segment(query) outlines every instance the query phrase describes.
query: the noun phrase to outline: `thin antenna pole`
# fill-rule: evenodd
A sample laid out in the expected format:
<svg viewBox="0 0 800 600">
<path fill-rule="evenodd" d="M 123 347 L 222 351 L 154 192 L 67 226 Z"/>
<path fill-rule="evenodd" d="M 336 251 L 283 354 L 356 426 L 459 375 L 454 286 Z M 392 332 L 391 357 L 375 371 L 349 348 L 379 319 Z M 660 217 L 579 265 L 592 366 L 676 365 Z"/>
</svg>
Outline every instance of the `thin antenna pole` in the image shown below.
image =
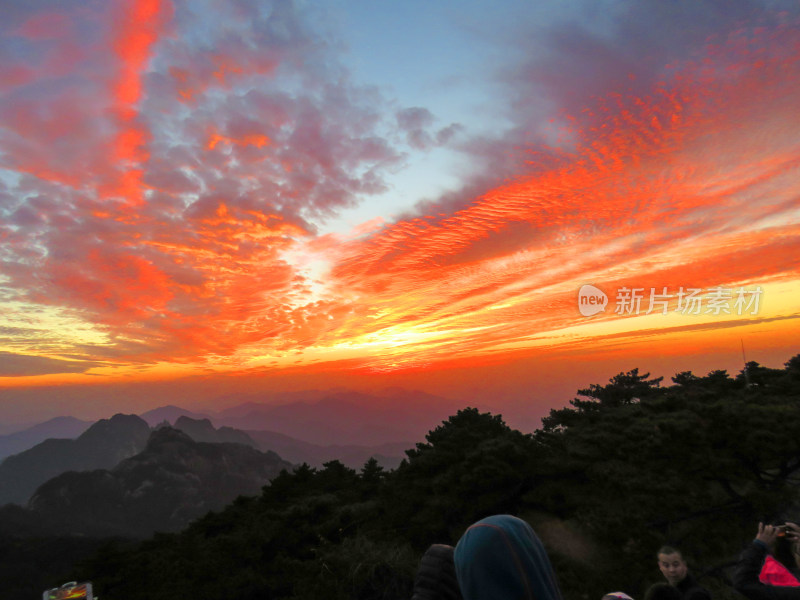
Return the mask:
<svg viewBox="0 0 800 600">
<path fill-rule="evenodd" d="M 743 341 L 743 338 L 740 338 L 741 345 L 742 351 L 742 356 L 744 364 L 744 372 L 746 384 L 746 387 L 750 387 L 750 379 L 749 374 Z"/>
</svg>

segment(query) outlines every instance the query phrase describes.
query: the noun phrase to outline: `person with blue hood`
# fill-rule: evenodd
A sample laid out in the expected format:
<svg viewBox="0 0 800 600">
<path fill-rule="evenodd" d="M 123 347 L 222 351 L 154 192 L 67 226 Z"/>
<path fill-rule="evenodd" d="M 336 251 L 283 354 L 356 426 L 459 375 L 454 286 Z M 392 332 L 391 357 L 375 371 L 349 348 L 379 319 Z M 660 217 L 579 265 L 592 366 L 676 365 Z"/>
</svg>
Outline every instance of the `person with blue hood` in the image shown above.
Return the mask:
<svg viewBox="0 0 800 600">
<path fill-rule="evenodd" d="M 528 523 L 512 515 L 496 515 L 481 520 L 470 526 L 457 543 L 454 553 L 454 559 L 457 577 L 464 600 L 563 600 L 548 556 L 539 538 Z"/>
</svg>

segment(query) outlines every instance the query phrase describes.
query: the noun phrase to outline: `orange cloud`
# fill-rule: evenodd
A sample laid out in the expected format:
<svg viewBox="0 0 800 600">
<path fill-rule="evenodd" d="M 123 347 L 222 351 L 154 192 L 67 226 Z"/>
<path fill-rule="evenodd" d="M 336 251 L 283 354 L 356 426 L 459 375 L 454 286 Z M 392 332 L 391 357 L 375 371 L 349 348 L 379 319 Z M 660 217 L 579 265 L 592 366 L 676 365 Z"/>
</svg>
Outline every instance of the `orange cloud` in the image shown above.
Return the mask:
<svg viewBox="0 0 800 600">
<path fill-rule="evenodd" d="M 381 119 L 349 88 L 328 80 L 307 95 L 256 85 L 282 73 L 279 63 L 301 67 L 312 46 L 301 36 L 280 45 L 242 18 L 243 40 L 223 38 L 213 52 L 176 41 L 158 44 L 174 24 L 169 2 L 125 0 L 115 13 L 113 53 L 84 79 L 97 85 L 97 105 L 80 108 L 87 95 L 61 93 L 65 108 L 23 97 L 1 103 L 15 169 L 50 181 L 25 182 L 25 207 L 5 209 L 0 235 L 15 259 L 2 267 L 27 298 L 75 312 L 108 336 L 108 346 L 82 349 L 90 359 L 110 352 L 118 363 L 191 363 L 199 368 L 240 369 L 319 363 L 355 365 L 364 372 L 414 371 L 457 360 L 477 366 L 509 356 L 541 356 L 549 351 L 579 354 L 604 339 L 613 353 L 650 343 L 659 331 L 672 337 L 714 335 L 748 326 L 703 322 L 696 326 L 637 324 L 609 311 L 592 322 L 610 328 L 586 333 L 574 299 L 581 284 L 591 282 L 609 291 L 620 287 L 789 285 L 800 277 L 799 175 L 796 98 L 800 95 L 800 57 L 795 30 L 784 26 L 734 33 L 691 58 L 660 68 L 653 81 L 599 96 L 572 115 L 558 115 L 547 137 L 552 144 L 475 140 L 463 144 L 471 152 L 513 155 L 517 170 L 500 184 L 466 187 L 458 199 L 444 198 L 397 222 L 373 220 L 347 234 L 314 235 L 315 223 L 382 187 L 379 173 L 398 156 L 369 126 Z M 433 116 L 422 108 L 397 112 L 400 129 L 419 147 L 431 145 Z M 31 35 L 46 36 L 56 21 L 43 19 L 23 27 Z M 22 87 L 29 75 L 15 67 L 0 75 Z M 65 144 L 85 129 L 85 144 Z M 775 334 L 778 320 L 761 323 Z"/>
<path fill-rule="evenodd" d="M 121 63 L 120 74 L 114 86 L 115 95 L 123 117 L 132 118 L 135 114 L 124 112 L 138 102 L 141 96 L 141 72 L 150 56 L 151 48 L 158 39 L 165 15 L 169 9 L 169 3 L 163 0 L 125 0 L 122 5 L 113 47 Z"/>
<path fill-rule="evenodd" d="M 120 62 L 119 73 L 113 85 L 113 94 L 115 101 L 114 111 L 117 116 L 119 131 L 113 144 L 114 154 L 117 159 L 117 169 L 121 172 L 115 181 L 102 187 L 101 192 L 105 197 L 120 197 L 133 204 L 143 203 L 142 164 L 149 158 L 145 148 L 149 136 L 143 125 L 135 121 L 137 113 L 136 106 L 142 95 L 141 76 L 152 51 L 172 13 L 172 7 L 168 0 L 123 0 L 117 20 L 113 48 Z"/>
<path fill-rule="evenodd" d="M 273 75 L 280 62 L 267 52 L 254 52 L 245 45 L 240 46 L 232 45 L 227 53 L 210 53 L 202 56 L 200 60 L 190 65 L 169 67 L 168 72 L 174 83 L 178 98 L 184 102 L 192 102 L 210 89 L 219 88 L 229 89 L 237 82 L 254 75 Z"/>
<path fill-rule="evenodd" d="M 370 308 L 356 326 L 345 325 L 322 339 L 331 345 L 358 338 L 366 345 L 384 342 L 378 362 L 390 365 L 440 359 L 459 353 L 483 353 L 498 345 L 521 342 L 537 334 L 576 325 L 574 294 L 583 281 L 603 282 L 611 288 L 629 284 L 645 287 L 712 286 L 783 279 L 796 281 L 800 272 L 800 228 L 796 219 L 798 188 L 797 140 L 791 133 L 800 123 L 792 104 L 800 89 L 800 49 L 790 29 L 739 32 L 720 47 L 705 50 L 716 59 L 685 63 L 669 82 L 658 83 L 648 96 L 630 97 L 613 94 L 599 101 L 586 120 L 575 119 L 564 137 L 572 146 L 549 149 L 549 163 L 531 165 L 537 172 L 490 191 L 452 215 L 408 219 L 389 225 L 367 239 L 352 241 L 332 250 L 336 255 L 333 272 L 338 290 Z M 761 49 L 754 60 L 752 47 Z"/>
<path fill-rule="evenodd" d="M 207 147 L 210 150 L 214 150 L 219 143 L 228 144 L 232 144 L 242 146 L 247 146 L 251 145 L 260 148 L 269 145 L 271 141 L 268 136 L 261 134 L 249 134 L 237 139 L 230 137 L 221 135 L 213 131 L 209 136 Z"/>
</svg>

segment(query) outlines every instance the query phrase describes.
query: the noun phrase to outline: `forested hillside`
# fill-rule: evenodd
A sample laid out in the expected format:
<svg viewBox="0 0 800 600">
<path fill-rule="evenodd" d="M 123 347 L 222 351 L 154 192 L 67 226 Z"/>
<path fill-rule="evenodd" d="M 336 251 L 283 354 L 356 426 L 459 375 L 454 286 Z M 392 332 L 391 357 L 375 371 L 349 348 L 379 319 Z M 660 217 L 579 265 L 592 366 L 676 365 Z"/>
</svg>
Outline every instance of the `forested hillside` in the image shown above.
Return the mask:
<svg viewBox="0 0 800 600">
<path fill-rule="evenodd" d="M 464 408 L 430 432 L 395 471 L 383 471 L 373 459 L 357 472 L 334 460 L 318 470 L 305 465 L 277 476 L 259 497 L 241 497 L 224 511 L 206 516 L 178 534 L 160 535 L 139 544 L 111 543 L 75 570 L 74 578 L 94 580 L 97 594 L 105 600 L 150 599 L 359 598 L 408 599 L 418 558 L 431 542 L 455 543 L 468 524 L 492 513 L 513 513 L 530 521 L 549 550 L 566 598 L 597 599 L 606 592 L 621 589 L 639 599 L 648 585 L 660 579 L 653 553 L 665 541 L 684 548 L 695 575 L 720 598 L 734 598 L 725 572 L 755 530 L 756 521 L 797 517 L 800 468 L 800 354 L 779 370 L 752 364 L 735 378 L 720 370 L 701 377 L 688 372 L 676 374 L 669 385 L 633 370 L 581 391 L 567 408 L 551 411 L 541 429 L 529 435 L 510 429 L 499 416 Z"/>
</svg>

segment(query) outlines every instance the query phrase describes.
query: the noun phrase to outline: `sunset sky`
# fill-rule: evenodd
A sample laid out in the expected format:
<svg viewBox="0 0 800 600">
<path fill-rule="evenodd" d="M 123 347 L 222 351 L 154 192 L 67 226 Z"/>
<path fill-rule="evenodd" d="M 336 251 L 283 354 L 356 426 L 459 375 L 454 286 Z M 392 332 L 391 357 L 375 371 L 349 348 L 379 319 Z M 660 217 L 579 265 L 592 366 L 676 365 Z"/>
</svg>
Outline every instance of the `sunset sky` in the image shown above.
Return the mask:
<svg viewBox="0 0 800 600">
<path fill-rule="evenodd" d="M 683 370 L 741 369 L 743 347 L 748 359 L 776 368 L 800 351 L 800 9 L 798 1 L 700 0 L 470 1 L 36 0 L 2 3 L 0 25 L 0 421 L 20 424 L 64 414 L 95 418 L 172 403 L 210 409 L 234 402 L 237 394 L 342 386 L 357 389 L 402 386 L 537 417 L 586 386 L 635 367 L 668 377 Z M 582 315 L 578 291 L 586 284 L 608 297 L 603 312 Z"/>
</svg>

